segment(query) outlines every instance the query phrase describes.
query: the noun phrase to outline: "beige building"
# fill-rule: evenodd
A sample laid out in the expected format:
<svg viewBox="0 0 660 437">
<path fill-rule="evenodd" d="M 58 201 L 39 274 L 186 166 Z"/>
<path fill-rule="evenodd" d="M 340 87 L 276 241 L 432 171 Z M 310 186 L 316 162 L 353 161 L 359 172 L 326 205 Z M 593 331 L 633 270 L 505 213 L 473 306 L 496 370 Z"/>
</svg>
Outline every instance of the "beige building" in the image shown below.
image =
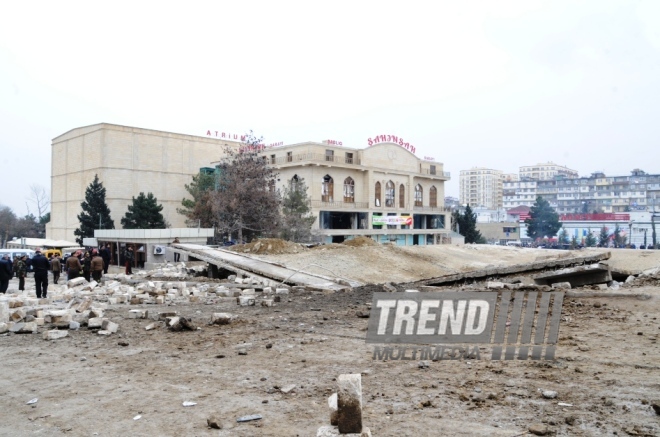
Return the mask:
<svg viewBox="0 0 660 437">
<path fill-rule="evenodd" d="M 277 189 L 281 189 L 304 178 L 312 204 L 313 213 L 317 218 L 312 231 L 326 242 L 339 242 L 358 236 L 369 236 L 379 242 L 394 242 L 399 245 L 434 244 L 450 241 L 450 209 L 444 206 L 444 184 L 451 176 L 443 170 L 443 164 L 419 159 L 404 147 L 392 142 L 382 142 L 361 150 L 325 143 L 308 142 L 287 146 L 265 149 L 263 155 L 278 171 Z"/>
<path fill-rule="evenodd" d="M 468 205 L 472 208 L 477 207 L 483 207 L 489 209 L 498 209 L 502 207 L 502 187 L 504 176 L 502 170 L 475 167 L 469 170 L 461 170 L 459 182 L 459 196 L 461 205 Z"/>
<path fill-rule="evenodd" d="M 578 178 L 578 172 L 561 165 L 556 164 L 552 162 L 548 162 L 529 166 L 523 166 L 519 167 L 519 172 L 520 180 L 524 180 L 528 179 L 535 180 L 551 180 L 558 176 L 571 179 Z"/>
<path fill-rule="evenodd" d="M 238 141 L 188 135 L 101 123 L 73 129 L 52 140 L 51 199 L 51 220 L 46 229 L 47 238 L 75 241 L 73 231 L 80 226 L 76 216 L 81 212 L 81 203 L 84 199 L 86 189 L 97 174 L 106 191 L 106 200 L 116 229 L 122 228 L 120 222 L 133 198 L 138 196 L 140 192 L 151 192 L 163 206 L 163 216 L 173 228 L 185 228 L 185 218 L 176 212 L 176 208 L 181 206 L 182 199 L 189 196 L 184 187 L 199 170 L 222 156 L 224 146 L 239 147 Z"/>
</svg>

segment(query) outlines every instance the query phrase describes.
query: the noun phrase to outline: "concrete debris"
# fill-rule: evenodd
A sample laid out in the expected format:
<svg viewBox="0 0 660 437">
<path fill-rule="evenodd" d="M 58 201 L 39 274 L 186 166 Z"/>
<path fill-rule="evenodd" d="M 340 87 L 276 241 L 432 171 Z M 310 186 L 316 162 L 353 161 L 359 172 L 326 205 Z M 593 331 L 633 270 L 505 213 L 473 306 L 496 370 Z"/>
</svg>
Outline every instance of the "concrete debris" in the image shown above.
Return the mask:
<svg viewBox="0 0 660 437">
<path fill-rule="evenodd" d="M 111 333 L 116 333 L 119 328 L 118 324 L 113 322 L 106 319 L 104 319 L 101 326 L 102 330 L 107 331 Z"/>
<path fill-rule="evenodd" d="M 342 374 L 337 378 L 338 388 L 338 431 L 343 434 L 352 433 L 362 433 L 362 399 L 361 374 Z"/>
<path fill-rule="evenodd" d="M 364 427 L 360 433 L 340 433 L 337 426 L 321 426 L 317 431 L 316 437 L 371 437 L 372 435 L 369 428 Z"/>
<path fill-rule="evenodd" d="M 146 326 L 145 329 L 146 330 L 148 331 L 160 328 L 164 326 L 164 323 L 161 321 L 156 321 Z"/>
<path fill-rule="evenodd" d="M 223 427 L 221 419 L 219 415 L 220 414 L 211 414 L 207 419 L 207 424 L 210 428 L 217 429 L 222 429 Z"/>
<path fill-rule="evenodd" d="M 44 331 L 42 335 L 44 340 L 54 340 L 66 337 L 68 336 L 68 331 L 64 330 L 56 330 L 58 329 L 54 330 Z"/>
<path fill-rule="evenodd" d="M 174 316 L 174 317 L 168 318 L 167 323 L 168 328 L 172 331 L 178 332 L 186 330 L 189 331 L 193 331 L 197 329 L 195 325 L 193 325 L 191 321 L 183 317 Z"/>
<path fill-rule="evenodd" d="M 542 396 L 547 399 L 554 399 L 556 398 L 558 394 L 556 391 L 549 390 L 545 390 L 543 391 L 542 392 Z"/>
<path fill-rule="evenodd" d="M 0 322 L 0 334 L 3 334 L 9 331 L 9 327 L 8 323 Z"/>
<path fill-rule="evenodd" d="M 556 282 L 558 283 L 554 283 L 550 286 L 554 289 L 571 289 L 571 283 L 569 282 Z"/>
<path fill-rule="evenodd" d="M 288 394 L 294 392 L 296 388 L 296 385 L 294 384 L 290 384 L 292 385 L 283 386 L 285 387 L 280 388 L 280 392 L 284 394 Z"/>
<path fill-rule="evenodd" d="M 226 325 L 231 324 L 233 320 L 234 322 L 235 316 L 229 313 L 214 313 L 212 316 L 211 324 L 222 325 Z"/>
<path fill-rule="evenodd" d="M 92 317 L 88 319 L 87 325 L 89 329 L 101 329 L 103 324 L 104 319 L 100 317 Z"/>
<path fill-rule="evenodd" d="M 552 285 L 556 283 L 569 282 L 572 288 L 582 286 L 608 282 L 612 281 L 612 277 L 609 266 L 600 263 L 586 265 L 563 269 L 551 272 L 547 272 L 534 277 L 534 282 L 538 285 Z"/>
<path fill-rule="evenodd" d="M 255 298 L 252 296 L 239 296 L 237 299 L 237 304 L 241 306 L 255 306 Z"/>
<path fill-rule="evenodd" d="M 134 309 L 133 309 L 129 311 L 128 318 L 131 319 L 144 319 L 148 317 L 148 310 Z"/>
<path fill-rule="evenodd" d="M 258 414 L 254 414 L 256 415 L 251 415 L 239 417 L 236 421 L 240 423 L 263 419 L 262 418 L 262 416 Z"/>
<path fill-rule="evenodd" d="M 531 434 L 542 436 L 549 435 L 551 431 L 549 429 L 547 425 L 541 424 L 535 424 L 531 426 L 530 426 L 528 430 Z"/>
<path fill-rule="evenodd" d="M 337 393 L 333 393 L 328 399 L 328 404 L 330 411 L 330 423 L 333 427 L 338 425 L 338 410 L 337 397 Z"/>
</svg>

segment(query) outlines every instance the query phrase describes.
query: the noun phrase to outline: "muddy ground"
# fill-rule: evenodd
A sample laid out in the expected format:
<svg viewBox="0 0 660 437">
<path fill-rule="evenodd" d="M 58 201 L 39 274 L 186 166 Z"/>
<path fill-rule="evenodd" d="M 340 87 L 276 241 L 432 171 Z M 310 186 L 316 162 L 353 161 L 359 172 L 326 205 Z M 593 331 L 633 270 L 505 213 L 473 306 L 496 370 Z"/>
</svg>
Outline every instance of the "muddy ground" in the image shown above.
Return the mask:
<svg viewBox="0 0 660 437">
<path fill-rule="evenodd" d="M 622 290 L 649 297 L 565 298 L 556 361 L 489 361 L 486 353 L 481 360 L 432 361 L 429 368 L 420 369 L 417 361 L 373 361 L 373 347 L 364 343 L 368 319 L 355 316 L 381 287 L 373 285 L 347 293 L 327 294 L 312 292 L 295 293 L 274 307 L 238 307 L 233 299 L 212 299 L 204 303 L 169 306 L 143 305 L 152 314 L 174 310 L 190 319 L 202 329 L 190 332 L 144 331 L 150 320 L 128 319 L 128 311 L 141 306 L 115 305 L 108 308 L 105 315 L 120 325 L 120 332 L 106 338 L 83 328 L 58 341 L 44 341 L 40 334 L 13 334 L 0 336 L 2 375 L 0 382 L 0 435 L 143 436 L 165 435 L 268 436 L 315 436 L 319 426 L 330 424 L 326 398 L 336 389 L 335 377 L 343 373 L 362 373 L 364 423 L 377 436 L 487 435 L 510 436 L 526 435 L 531 425 L 545 425 L 553 435 L 660 435 L 660 421 L 651 404 L 660 401 L 660 352 L 657 341 L 660 330 L 660 287 L 646 286 Z M 213 312 L 230 312 L 240 316 L 240 322 L 225 326 L 207 326 Z M 222 430 L 208 428 L 207 419 L 212 413 L 221 418 Z M 263 420 L 237 424 L 238 416 L 262 414 Z M 539 390 L 553 390 L 559 393 L 556 399 L 544 399 Z M 279 389 L 295 383 L 295 391 L 285 394 Z M 196 402 L 196 406 L 182 407 L 184 401 Z M 25 405 L 32 398 L 39 398 L 35 405 Z M 573 406 L 558 406 L 559 401 Z"/>
</svg>

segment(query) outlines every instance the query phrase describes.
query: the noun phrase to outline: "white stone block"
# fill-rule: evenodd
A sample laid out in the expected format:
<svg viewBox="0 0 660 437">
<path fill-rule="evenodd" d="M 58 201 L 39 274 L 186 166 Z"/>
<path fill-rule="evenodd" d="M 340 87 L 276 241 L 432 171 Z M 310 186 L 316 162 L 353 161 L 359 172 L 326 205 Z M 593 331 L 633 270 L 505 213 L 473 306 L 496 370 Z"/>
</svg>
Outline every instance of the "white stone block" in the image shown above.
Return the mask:
<svg viewBox="0 0 660 437">
<path fill-rule="evenodd" d="M 213 313 L 211 322 L 212 324 L 223 325 L 230 324 L 235 318 L 236 317 L 232 314 L 228 313 Z"/>
<path fill-rule="evenodd" d="M 8 332 L 9 328 L 8 323 L 2 322 L 0 322 L 0 334 L 4 334 L 4 333 Z"/>
<path fill-rule="evenodd" d="M 344 434 L 351 433 L 358 433 L 362 432 L 362 399 L 361 378 L 361 374 L 342 374 L 337 378 L 338 388 L 338 428 L 340 432 Z"/>
<path fill-rule="evenodd" d="M 275 293 L 276 294 L 281 295 L 285 295 L 289 294 L 289 289 L 287 288 L 276 288 Z"/>
<path fill-rule="evenodd" d="M 274 303 L 274 300 L 272 299 L 265 299 L 261 301 L 261 306 L 268 307 L 272 307 Z"/>
<path fill-rule="evenodd" d="M 240 296 L 237 298 L 239 306 L 254 306 L 255 304 L 255 298 L 252 296 Z"/>
<path fill-rule="evenodd" d="M 101 329 L 104 319 L 100 317 L 90 317 L 87 323 L 89 329 Z"/>
<path fill-rule="evenodd" d="M 272 287 L 268 286 L 263 288 L 263 294 L 267 295 L 268 294 L 272 294 L 273 292 L 273 291 Z"/>
<path fill-rule="evenodd" d="M 99 330 L 98 333 L 99 335 L 108 336 L 112 334 L 112 332 L 105 330 Z"/>
<path fill-rule="evenodd" d="M 75 287 L 84 285 L 88 283 L 84 277 L 78 277 L 67 281 L 67 284 L 68 288 L 73 288 Z"/>
<path fill-rule="evenodd" d="M 486 285 L 487 288 L 492 289 L 502 289 L 504 288 L 504 284 L 503 282 L 493 281 L 488 281 Z"/>
<path fill-rule="evenodd" d="M 49 330 L 42 333 L 44 341 L 45 340 L 54 340 L 62 338 L 68 336 L 68 331 L 66 330 Z"/>
<path fill-rule="evenodd" d="M 248 289 L 244 289 L 241 291 L 241 295 L 246 296 L 252 296 L 256 295 L 256 291 L 254 288 L 250 288 Z"/>
<path fill-rule="evenodd" d="M 102 321 L 102 327 L 101 325 L 102 330 L 108 331 L 112 333 L 116 333 L 119 328 L 118 324 L 106 319 Z"/>
</svg>

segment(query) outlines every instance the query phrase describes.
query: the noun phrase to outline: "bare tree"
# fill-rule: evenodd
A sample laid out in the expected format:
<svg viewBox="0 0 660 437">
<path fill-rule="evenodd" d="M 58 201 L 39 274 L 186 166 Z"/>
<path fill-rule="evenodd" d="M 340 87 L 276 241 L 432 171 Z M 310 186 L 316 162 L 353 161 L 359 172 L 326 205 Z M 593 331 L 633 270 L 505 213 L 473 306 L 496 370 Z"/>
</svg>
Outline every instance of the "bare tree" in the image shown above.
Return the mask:
<svg viewBox="0 0 660 437">
<path fill-rule="evenodd" d="M 48 211 L 50 206 L 50 199 L 48 194 L 46 190 L 43 186 L 35 184 L 31 184 L 30 187 L 30 197 L 28 198 L 28 202 L 36 206 L 37 212 L 37 219 L 41 219 Z M 30 212 L 28 206 L 28 214 Z"/>
</svg>

